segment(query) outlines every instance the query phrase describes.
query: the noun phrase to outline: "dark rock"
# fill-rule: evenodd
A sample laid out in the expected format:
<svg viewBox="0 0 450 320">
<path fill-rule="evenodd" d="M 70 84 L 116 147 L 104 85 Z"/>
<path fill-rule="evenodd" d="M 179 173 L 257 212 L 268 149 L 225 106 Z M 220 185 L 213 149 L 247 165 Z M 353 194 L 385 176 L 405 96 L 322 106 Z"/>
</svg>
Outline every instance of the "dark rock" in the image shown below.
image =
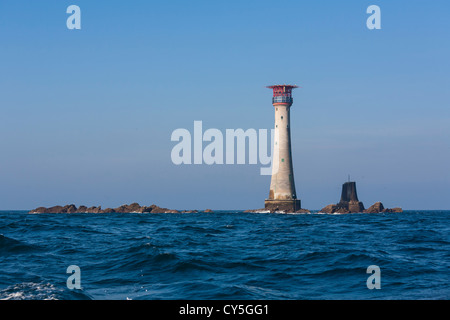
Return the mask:
<svg viewBox="0 0 450 320">
<path fill-rule="evenodd" d="M 141 210 L 141 206 L 137 203 L 133 203 L 129 205 L 125 204 L 114 209 L 115 212 L 120 213 L 127 213 L 140 212 Z"/>
<path fill-rule="evenodd" d="M 394 207 L 396 208 L 387 208 L 382 211 L 384 213 L 401 213 L 403 212 L 402 208 L 398 207 Z"/>
<path fill-rule="evenodd" d="M 97 207 L 93 206 L 94 207 L 87 208 L 85 212 L 88 213 L 101 213 L 103 212 L 101 208 L 101 206 Z"/>
<path fill-rule="evenodd" d="M 76 213 L 86 213 L 88 210 L 89 209 L 85 206 L 81 206 L 77 209 Z"/>
<path fill-rule="evenodd" d="M 366 210 L 363 212 L 368 213 L 379 213 L 383 211 L 384 209 L 384 207 L 382 203 L 381 202 L 377 202 L 374 204 Z"/>
<path fill-rule="evenodd" d="M 129 213 L 128 205 L 123 205 L 116 208 L 110 210 L 114 210 L 111 212 L 123 213 Z M 109 211 L 110 208 L 105 209 L 104 211 L 108 210 Z M 106 213 L 110 213 L 110 212 L 104 212 Z"/>
<path fill-rule="evenodd" d="M 334 212 L 333 213 L 345 214 L 350 213 L 352 212 L 350 211 L 344 207 L 340 207 Z"/>
<path fill-rule="evenodd" d="M 310 213 L 310 211 L 306 209 L 300 209 L 296 211 L 294 212 L 296 213 Z"/>
<path fill-rule="evenodd" d="M 141 206 L 137 203 L 133 203 L 127 206 L 128 211 L 126 211 L 130 213 L 134 212 L 138 212 L 141 208 Z"/>
<path fill-rule="evenodd" d="M 399 213 L 403 212 L 402 208 L 397 207 L 395 208 L 384 208 L 383 204 L 380 202 L 378 202 L 376 203 L 366 210 L 363 212 L 368 213 Z"/>
<path fill-rule="evenodd" d="M 102 210 L 101 206 L 97 207 L 92 207 L 80 206 L 78 209 L 74 204 L 63 206 L 65 207 L 60 206 L 48 207 L 50 208 L 41 207 L 31 210 L 30 213 L 135 213 L 133 212 L 142 213 L 179 213 L 179 211 L 171 209 L 163 208 L 155 205 L 147 206 L 141 206 L 137 203 L 133 203 L 129 205 L 125 204 L 116 208 L 109 208 Z M 198 212 L 197 210 L 187 212 Z"/>
<path fill-rule="evenodd" d="M 30 211 L 30 213 L 75 213 L 77 212 L 77 208 L 75 205 L 71 204 L 72 205 L 67 205 L 63 207 L 61 206 L 55 206 L 47 208 L 43 207 L 40 207 Z"/>
<path fill-rule="evenodd" d="M 151 206 L 147 208 L 148 212 L 155 213 L 179 213 L 179 211 L 175 210 L 168 209 L 166 208 L 162 208 L 156 205 L 152 204 Z"/>
<path fill-rule="evenodd" d="M 152 210 L 152 208 L 147 206 L 144 206 L 137 212 L 142 213 L 150 213 Z"/>
<path fill-rule="evenodd" d="M 45 207 L 39 207 L 37 208 L 32 210 L 28 213 L 46 213 L 47 210 L 49 210 Z"/>
<path fill-rule="evenodd" d="M 140 206 L 137 208 L 135 208 L 131 211 L 129 212 L 134 213 L 144 213 L 144 211 L 146 208 L 146 206 Z"/>
<path fill-rule="evenodd" d="M 210 209 L 206 209 L 205 211 L 204 209 L 204 213 L 213 213 L 214 211 Z"/>
<path fill-rule="evenodd" d="M 75 205 L 71 204 L 72 205 L 66 205 L 63 209 L 63 213 L 76 213 L 77 211 L 77 207 Z"/>
<path fill-rule="evenodd" d="M 61 206 L 55 206 L 48 208 L 45 213 L 66 213 L 64 212 L 63 211 L 63 207 Z"/>
<path fill-rule="evenodd" d="M 329 204 L 331 205 L 328 205 L 320 210 L 320 212 L 325 213 L 332 213 L 336 212 L 337 208 L 337 206 L 333 204 Z"/>
</svg>

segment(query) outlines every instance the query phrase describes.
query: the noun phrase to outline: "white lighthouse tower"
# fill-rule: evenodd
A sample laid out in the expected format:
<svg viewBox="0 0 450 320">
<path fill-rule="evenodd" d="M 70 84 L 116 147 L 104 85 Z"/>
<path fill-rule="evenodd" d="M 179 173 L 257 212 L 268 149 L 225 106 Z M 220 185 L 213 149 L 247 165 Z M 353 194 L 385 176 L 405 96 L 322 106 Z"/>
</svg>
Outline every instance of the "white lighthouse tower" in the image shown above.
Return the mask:
<svg viewBox="0 0 450 320">
<path fill-rule="evenodd" d="M 294 180 L 291 146 L 290 123 L 290 108 L 293 102 L 292 93 L 292 89 L 297 88 L 295 85 L 275 85 L 267 87 L 273 90 L 273 94 L 272 103 L 275 109 L 275 120 L 274 149 L 272 164 L 272 173 L 269 196 L 265 201 L 265 208 L 272 211 L 281 210 L 289 212 L 295 212 L 301 208 L 301 202 L 297 197 Z"/>
</svg>

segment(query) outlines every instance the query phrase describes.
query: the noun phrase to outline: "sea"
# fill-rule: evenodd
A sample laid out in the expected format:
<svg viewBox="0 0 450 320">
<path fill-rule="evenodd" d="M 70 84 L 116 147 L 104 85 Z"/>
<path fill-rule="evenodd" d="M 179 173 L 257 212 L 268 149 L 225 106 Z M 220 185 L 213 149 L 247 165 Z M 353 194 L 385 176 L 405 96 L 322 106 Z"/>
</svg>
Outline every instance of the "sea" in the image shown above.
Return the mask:
<svg viewBox="0 0 450 320">
<path fill-rule="evenodd" d="M 361 214 L 321 214 L 314 212 L 309 214 L 245 213 L 241 211 L 224 211 L 171 214 L 134 213 L 120 214 L 30 214 L 26 211 L 0 211 L 0 300 L 24 300 L 172 300 L 177 299 L 200 300 L 310 300 L 352 300 L 393 299 L 397 300 L 450 299 L 450 211 L 405 211 L 401 213 Z"/>
</svg>

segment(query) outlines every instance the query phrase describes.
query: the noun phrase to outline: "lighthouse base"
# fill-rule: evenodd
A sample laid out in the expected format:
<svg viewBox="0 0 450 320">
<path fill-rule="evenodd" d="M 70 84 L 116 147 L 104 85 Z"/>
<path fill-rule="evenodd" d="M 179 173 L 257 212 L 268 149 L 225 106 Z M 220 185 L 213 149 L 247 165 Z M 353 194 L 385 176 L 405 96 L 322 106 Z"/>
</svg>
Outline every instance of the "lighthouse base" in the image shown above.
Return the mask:
<svg viewBox="0 0 450 320">
<path fill-rule="evenodd" d="M 265 209 L 270 211 L 271 212 L 279 211 L 283 211 L 287 213 L 292 213 L 297 211 L 301 209 L 301 200 L 297 199 L 288 200 L 284 200 L 266 199 L 265 202 Z"/>
</svg>

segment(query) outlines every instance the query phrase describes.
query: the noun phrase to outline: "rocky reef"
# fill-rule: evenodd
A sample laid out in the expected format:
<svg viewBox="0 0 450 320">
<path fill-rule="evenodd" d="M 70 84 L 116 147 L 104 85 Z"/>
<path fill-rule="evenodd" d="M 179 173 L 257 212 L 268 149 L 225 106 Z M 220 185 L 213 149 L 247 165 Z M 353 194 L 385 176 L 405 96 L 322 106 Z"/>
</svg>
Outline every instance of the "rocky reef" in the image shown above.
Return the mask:
<svg viewBox="0 0 450 320">
<path fill-rule="evenodd" d="M 290 213 L 309 213 L 311 212 L 307 209 L 300 209 L 295 211 L 285 210 L 278 208 L 273 208 L 269 209 L 267 208 L 264 208 L 260 209 L 256 209 L 246 210 L 243 212 L 248 213 Z"/>
<path fill-rule="evenodd" d="M 320 212 L 325 213 L 338 213 L 342 214 L 349 213 L 370 213 L 393 212 L 404 212 L 401 208 L 396 207 L 391 209 L 385 208 L 381 202 L 377 202 L 371 206 L 367 209 L 365 209 L 363 203 L 358 200 L 356 189 L 356 182 L 345 182 L 342 187 L 341 200 L 336 204 L 332 204 L 328 205 L 320 210 Z"/>
<path fill-rule="evenodd" d="M 137 203 L 122 205 L 116 208 L 107 208 L 103 210 L 101 206 L 95 207 L 89 207 L 83 206 L 77 207 L 73 204 L 63 206 L 43 207 L 39 207 L 28 212 L 37 214 L 42 213 L 130 213 L 213 213 L 214 211 L 210 209 L 206 209 L 202 211 L 196 210 L 177 210 L 160 207 L 154 204 L 147 206 L 141 206 Z M 398 213 L 403 212 L 402 208 L 397 207 L 393 208 L 385 208 L 381 202 L 377 202 L 365 210 L 363 203 L 357 199 L 356 182 L 345 182 L 342 187 L 341 200 L 336 204 L 330 204 L 320 210 L 320 213 L 340 214 L 353 213 Z M 281 205 L 274 205 L 269 207 L 258 209 L 246 210 L 243 212 L 264 213 L 310 213 L 309 209 L 290 210 Z"/>
<path fill-rule="evenodd" d="M 380 202 L 376 202 L 376 203 L 364 211 L 364 213 L 378 213 L 382 212 L 393 213 L 399 213 L 403 212 L 402 208 L 398 207 L 392 208 L 384 208 L 383 204 Z"/>
<path fill-rule="evenodd" d="M 165 208 L 160 207 L 154 204 L 150 206 L 141 206 L 137 203 L 133 203 L 129 205 L 125 204 L 116 208 L 110 208 L 102 209 L 102 206 L 96 207 L 91 207 L 81 206 L 77 208 L 74 204 L 67 205 L 65 206 L 41 207 L 32 210 L 28 213 L 198 213 L 198 210 L 185 210 L 181 211 Z M 208 209 L 203 212 L 214 212 L 210 209 Z"/>
</svg>

